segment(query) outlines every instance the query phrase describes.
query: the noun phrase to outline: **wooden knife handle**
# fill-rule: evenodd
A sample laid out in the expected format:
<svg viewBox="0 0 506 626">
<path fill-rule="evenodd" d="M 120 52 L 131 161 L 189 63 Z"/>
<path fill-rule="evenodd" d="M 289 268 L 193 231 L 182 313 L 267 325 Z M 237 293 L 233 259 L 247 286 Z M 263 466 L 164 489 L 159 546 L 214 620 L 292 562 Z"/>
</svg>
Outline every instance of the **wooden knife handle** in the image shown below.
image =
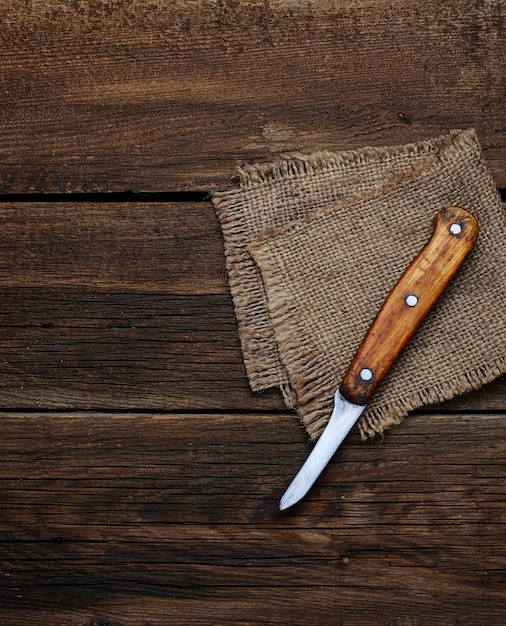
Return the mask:
<svg viewBox="0 0 506 626">
<path fill-rule="evenodd" d="M 366 405 L 399 354 L 422 323 L 472 248 L 477 236 L 478 228 L 475 218 L 467 211 L 459 207 L 449 207 L 437 214 L 434 220 L 434 231 L 428 242 L 408 267 L 386 299 L 363 340 L 341 384 L 340 391 L 347 400 L 355 404 Z"/>
</svg>

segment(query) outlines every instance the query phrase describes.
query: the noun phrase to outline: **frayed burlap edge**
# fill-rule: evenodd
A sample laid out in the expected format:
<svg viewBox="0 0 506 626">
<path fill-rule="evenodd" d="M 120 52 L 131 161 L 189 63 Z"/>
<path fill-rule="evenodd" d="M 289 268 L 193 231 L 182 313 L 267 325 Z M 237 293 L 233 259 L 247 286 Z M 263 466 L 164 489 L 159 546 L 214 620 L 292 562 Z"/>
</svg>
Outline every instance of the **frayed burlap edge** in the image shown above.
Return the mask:
<svg viewBox="0 0 506 626">
<path fill-rule="evenodd" d="M 363 163 L 390 158 L 393 152 L 397 155 L 428 156 L 449 147 L 457 150 L 477 147 L 477 139 L 473 129 L 465 131 L 455 130 L 430 140 L 398 146 L 382 147 L 369 147 L 337 153 L 323 151 L 305 156 L 298 154 L 282 155 L 275 162 L 238 167 L 236 173 L 240 187 L 213 193 L 212 200 L 221 224 L 225 240 L 225 253 L 230 286 L 240 329 L 240 337 L 246 367 L 252 390 L 259 391 L 276 386 L 281 390 L 287 407 L 295 409 L 311 440 L 316 440 L 324 429 L 331 411 L 333 398 L 316 398 L 303 405 L 293 390 L 286 370 L 280 359 L 277 344 L 273 339 L 272 323 L 266 308 L 266 294 L 258 270 L 249 250 L 251 242 L 243 224 L 243 193 L 254 193 L 256 187 L 274 184 L 289 177 L 301 179 L 319 172 L 336 170 L 346 164 Z M 506 371 L 506 357 L 476 367 L 463 376 L 441 382 L 407 397 L 403 401 L 393 400 L 377 408 L 366 410 L 358 424 L 362 439 L 374 436 L 401 422 L 409 412 L 428 404 L 440 403 L 490 382 Z M 300 363 L 306 380 L 311 379 L 317 368 L 317 363 Z M 258 363 L 247 356 L 253 351 L 260 358 Z M 306 409 L 312 405 L 310 419 L 305 415 Z M 300 334 L 290 340 L 300 342 Z M 252 320 L 256 329 L 252 331 L 250 325 Z"/>
<path fill-rule="evenodd" d="M 226 264 L 230 290 L 233 298 L 243 357 L 251 389 L 256 392 L 278 387 L 288 408 L 296 407 L 297 401 L 286 370 L 280 358 L 267 308 L 265 291 L 258 269 L 249 252 L 251 241 L 244 223 L 244 195 L 291 178 L 299 180 L 321 173 L 339 172 L 345 166 L 387 160 L 394 154 L 399 157 L 411 156 L 416 157 L 426 156 L 449 147 L 457 149 L 476 148 L 477 139 L 474 129 L 462 130 L 452 130 L 437 137 L 423 141 L 384 147 L 367 146 L 357 149 L 338 152 L 321 151 L 306 155 L 296 153 L 278 156 L 275 161 L 237 167 L 234 174 L 239 186 L 223 191 L 212 192 L 212 202 L 220 222 L 224 238 Z"/>
<path fill-rule="evenodd" d="M 450 400 L 459 395 L 478 389 L 491 382 L 506 372 L 506 356 L 493 361 L 485 363 L 471 370 L 464 375 L 456 377 L 450 381 L 443 381 L 408 397 L 405 402 L 390 401 L 382 407 L 365 412 L 358 425 L 362 440 L 373 437 L 377 434 L 381 434 L 393 426 L 400 424 L 409 412 L 426 405 L 439 403 Z M 315 432 L 311 438 L 317 438 L 322 432 Z"/>
<path fill-rule="evenodd" d="M 244 226 L 242 210 L 242 200 L 240 190 L 235 188 L 224 192 L 214 192 L 212 199 L 224 235 L 226 268 L 236 316 L 239 327 L 239 335 L 245 364 L 251 388 L 255 392 L 278 386 L 282 394 L 287 408 L 295 408 L 296 400 L 290 384 L 286 370 L 282 364 L 273 335 L 272 326 L 265 306 L 266 296 L 258 269 L 249 252 L 250 241 Z"/>
<path fill-rule="evenodd" d="M 427 156 L 450 147 L 458 149 L 469 148 L 477 148 L 477 139 L 475 130 L 471 128 L 466 130 L 456 129 L 451 130 L 434 138 L 423 141 L 397 145 L 376 147 L 370 146 L 338 152 L 320 151 L 307 155 L 296 153 L 280 155 L 272 162 L 252 164 L 236 168 L 236 175 L 242 189 L 252 189 L 256 186 L 270 184 L 292 177 L 297 179 L 323 172 L 331 172 L 339 169 L 347 165 L 366 164 L 371 161 L 379 161 L 391 158 L 393 154 L 400 157 L 411 156 L 415 157 Z M 223 192 L 217 192 L 213 194 L 219 203 L 224 198 L 231 195 L 235 195 L 240 191 L 239 187 Z"/>
</svg>

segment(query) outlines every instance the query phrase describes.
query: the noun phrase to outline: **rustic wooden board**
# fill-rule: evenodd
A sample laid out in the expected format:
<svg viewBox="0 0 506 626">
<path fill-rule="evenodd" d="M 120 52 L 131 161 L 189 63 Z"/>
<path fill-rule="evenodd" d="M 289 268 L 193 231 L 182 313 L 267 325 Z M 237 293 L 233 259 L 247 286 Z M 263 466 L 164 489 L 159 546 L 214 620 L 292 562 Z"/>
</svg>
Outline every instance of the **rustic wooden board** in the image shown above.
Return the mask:
<svg viewBox="0 0 506 626">
<path fill-rule="evenodd" d="M 430 1 L 364 0 L 335 1 L 249 0 L 109 0 L 28 2 L 21 0 L 0 1 L 0 105 L 2 111 L 0 153 L 0 192 L 38 192 L 207 189 L 226 185 L 237 162 L 271 158 L 281 152 L 347 148 L 419 141 L 453 128 L 475 127 L 498 186 L 506 186 L 505 72 L 506 52 L 504 41 L 506 14 L 504 0 L 470 3 L 465 0 Z"/>
<path fill-rule="evenodd" d="M 505 609 L 506 449 L 499 415 L 458 416 L 439 415 L 412 417 L 373 444 L 361 443 L 355 431 L 319 480 L 310 497 L 293 510 L 281 514 L 276 507 L 280 494 L 308 452 L 304 436 L 287 415 L 146 415 L 2 413 L 0 447 L 0 486 L 2 497 L 0 524 L 0 624 L 124 625 L 267 624 L 377 626 L 387 624 L 425 626 L 431 625 L 503 626 Z"/>
<path fill-rule="evenodd" d="M 0 204 L 0 404 L 8 408 L 33 408 L 183 410 L 283 410 L 281 395 L 275 391 L 256 395 L 250 391 L 243 366 L 235 317 L 226 282 L 222 237 L 211 203 L 9 203 Z M 446 405 L 446 410 L 488 411 L 505 407 L 506 383 L 497 382 L 480 391 Z"/>
<path fill-rule="evenodd" d="M 0 625 L 79 626 L 278 624 L 337 626 L 503 626 L 506 612 L 505 537 L 506 526 L 504 416 L 506 381 L 498 381 L 476 392 L 411 416 L 383 438 L 363 444 L 354 429 L 305 502 L 281 515 L 277 500 L 309 452 L 306 436 L 277 393 L 252 394 L 246 379 L 225 271 L 221 233 L 210 202 L 16 202 L 3 196 L 0 211 Z M 418 141 L 455 127 L 475 127 L 498 186 L 506 188 L 505 72 L 505 0 L 488 1 L 308 0 L 0 0 L 0 194 L 44 192 L 203 191 L 228 186 L 235 165 L 285 152 L 348 148 Z"/>
<path fill-rule="evenodd" d="M 253 395 L 246 379 L 231 300 L 226 285 L 223 246 L 215 213 L 210 203 L 191 204 L 85 203 L 6 203 L 0 207 L 0 401 L 4 407 L 191 409 L 282 409 L 279 394 Z"/>
</svg>

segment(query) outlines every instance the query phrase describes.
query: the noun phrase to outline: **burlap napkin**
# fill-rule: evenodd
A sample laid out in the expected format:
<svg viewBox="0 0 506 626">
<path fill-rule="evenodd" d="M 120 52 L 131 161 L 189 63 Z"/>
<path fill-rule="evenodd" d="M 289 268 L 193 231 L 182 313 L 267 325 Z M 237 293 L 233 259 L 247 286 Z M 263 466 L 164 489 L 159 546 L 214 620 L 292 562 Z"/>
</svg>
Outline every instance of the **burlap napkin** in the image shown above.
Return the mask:
<svg viewBox="0 0 506 626">
<path fill-rule="evenodd" d="M 358 422 L 362 437 L 372 436 L 400 422 L 409 411 L 429 403 L 439 402 L 479 387 L 506 371 L 505 218 L 499 195 L 485 163 L 474 131 L 455 131 L 429 141 L 401 146 L 284 157 L 273 163 L 254 165 L 238 170 L 239 186 L 212 197 L 223 230 L 228 275 L 238 323 L 245 364 L 252 389 L 257 392 L 275 386 L 281 389 L 288 407 L 295 407 L 311 439 L 316 439 L 328 421 L 335 392 L 363 336 L 389 291 L 432 233 L 432 218 L 443 207 L 457 204 L 471 211 L 480 223 L 477 244 L 459 273 L 385 379 L 378 393 Z"/>
</svg>

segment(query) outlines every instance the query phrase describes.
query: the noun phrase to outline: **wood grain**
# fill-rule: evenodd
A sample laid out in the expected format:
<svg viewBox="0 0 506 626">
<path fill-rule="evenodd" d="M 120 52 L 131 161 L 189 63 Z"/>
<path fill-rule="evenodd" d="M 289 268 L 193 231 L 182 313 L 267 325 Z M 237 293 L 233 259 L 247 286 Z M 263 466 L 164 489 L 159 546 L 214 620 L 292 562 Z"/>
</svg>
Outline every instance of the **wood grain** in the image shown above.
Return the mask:
<svg viewBox="0 0 506 626">
<path fill-rule="evenodd" d="M 7 201 L 0 203 L 0 269 L 3 288 L 51 288 L 57 290 L 70 289 L 117 293 L 172 295 L 228 295 L 221 230 L 213 207 L 210 202 L 153 203 L 149 202 L 25 202 Z"/>
<path fill-rule="evenodd" d="M 319 480 L 310 499 L 288 513 L 280 514 L 276 503 L 291 476 L 308 453 L 304 435 L 287 415 L 188 415 L 5 413 L 1 414 L 0 479 L 3 512 L 0 521 L 0 623 L 115 625 L 271 624 L 377 626 L 384 624 L 502 626 L 504 617 L 506 508 L 504 498 L 506 447 L 498 435 L 503 419 L 493 415 L 454 417 L 442 414 L 412 417 L 371 445 L 363 445 L 355 431 Z"/>
<path fill-rule="evenodd" d="M 244 372 L 232 302 L 227 288 L 221 232 L 210 202 L 17 202 L 4 196 L 0 205 L 0 620 L 1 626 L 193 626 L 197 625 L 503 626 L 505 612 L 505 448 L 503 436 L 506 380 L 412 416 L 379 440 L 364 444 L 353 430 L 307 500 L 285 514 L 278 512 L 278 499 L 309 451 L 304 432 L 277 393 L 252 394 Z M 361 0 L 215 0 L 0 0 L 0 194 L 202 190 L 228 186 L 236 164 L 271 158 L 278 153 L 416 142 L 456 127 L 475 127 L 498 187 L 506 187 L 504 2 Z"/>
<path fill-rule="evenodd" d="M 282 410 L 284 406 L 279 392 L 251 393 L 243 365 L 233 307 L 226 283 L 222 238 L 211 203 L 15 203 L 0 204 L 0 401 L 3 407 L 22 408 L 185 410 Z M 455 402 L 456 410 L 488 411 L 504 408 L 506 386 L 500 381 Z"/>
<path fill-rule="evenodd" d="M 506 13 L 503 0 L 470 3 L 464 0 L 430 1 L 366 0 L 293 2 L 289 0 L 193 0 L 128 0 L 50 1 L 1 0 L 0 5 L 0 104 L 1 108 L 0 189 L 1 193 L 204 189 L 227 186 L 236 163 L 267 159 L 284 152 L 350 148 L 419 141 L 454 128 L 475 127 L 498 186 L 506 186 L 506 133 L 504 125 L 506 54 L 504 44 Z"/>
<path fill-rule="evenodd" d="M 226 409 L 231 410 L 283 408 L 280 395 L 271 393 L 255 395 L 250 391 L 243 366 L 232 303 L 226 285 L 223 248 L 215 213 L 210 203 L 151 204 L 5 203 L 0 208 L 0 399 L 4 407 L 199 410 Z"/>
</svg>

